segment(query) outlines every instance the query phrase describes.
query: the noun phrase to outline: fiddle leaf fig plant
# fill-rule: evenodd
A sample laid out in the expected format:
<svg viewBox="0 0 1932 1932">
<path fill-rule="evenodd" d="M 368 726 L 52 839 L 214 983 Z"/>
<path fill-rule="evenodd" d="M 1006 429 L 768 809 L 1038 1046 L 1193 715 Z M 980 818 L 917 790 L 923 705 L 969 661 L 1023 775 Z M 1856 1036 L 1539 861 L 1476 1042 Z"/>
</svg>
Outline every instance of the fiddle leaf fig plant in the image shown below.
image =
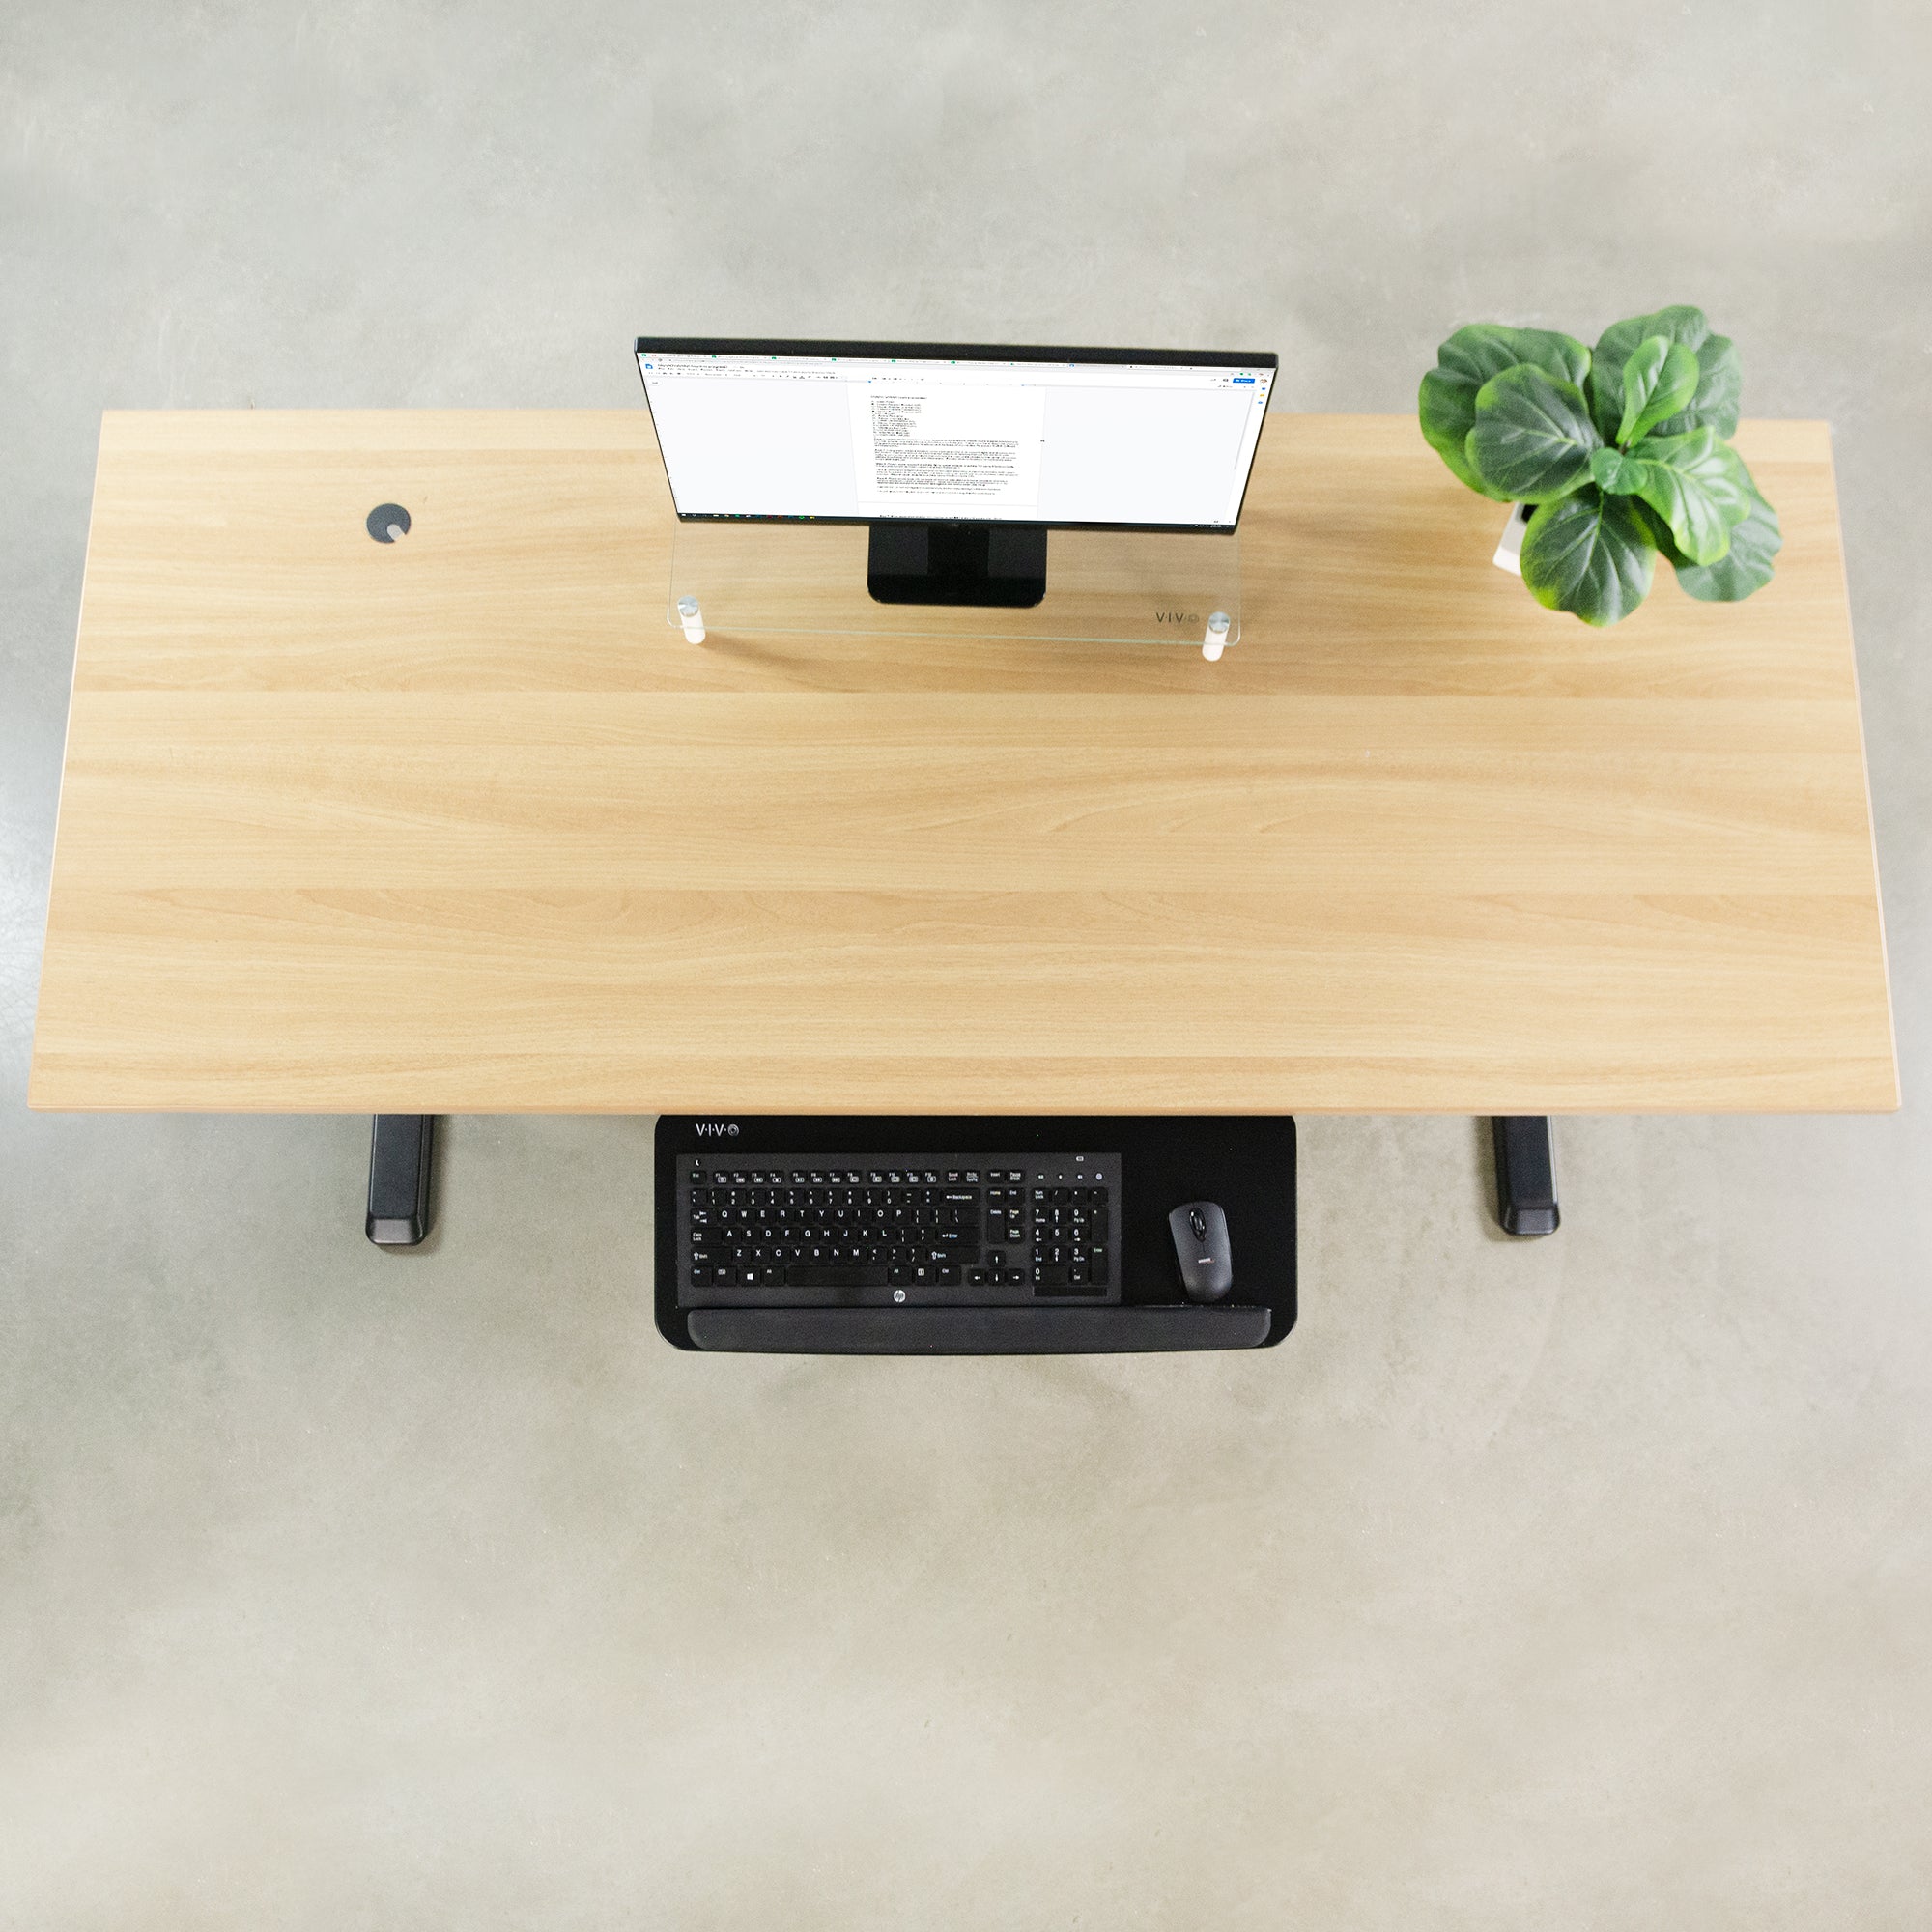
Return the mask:
<svg viewBox="0 0 1932 1932">
<path fill-rule="evenodd" d="M 1727 440 L 1736 431 L 1742 380 L 1736 348 L 1693 307 L 1675 306 L 1614 324 L 1592 350 L 1563 333 L 1479 323 L 1460 329 L 1439 347 L 1437 366 L 1423 377 L 1417 401 L 1422 433 L 1460 481 L 1495 500 L 1535 506 L 1524 529 L 1520 562 L 1524 582 L 1539 602 L 1602 626 L 1619 621 L 1648 595 L 1659 553 L 1671 563 L 1685 591 L 1706 601 L 1739 601 L 1768 582 L 1781 539 L 1777 519 Z"/>
</svg>

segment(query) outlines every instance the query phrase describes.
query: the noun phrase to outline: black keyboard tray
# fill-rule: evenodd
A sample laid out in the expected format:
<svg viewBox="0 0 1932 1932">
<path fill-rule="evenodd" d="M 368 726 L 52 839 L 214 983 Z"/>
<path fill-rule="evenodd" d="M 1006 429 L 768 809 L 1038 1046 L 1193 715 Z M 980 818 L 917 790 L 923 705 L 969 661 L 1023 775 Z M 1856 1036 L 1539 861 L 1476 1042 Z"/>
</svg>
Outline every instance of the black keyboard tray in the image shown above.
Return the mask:
<svg viewBox="0 0 1932 1932">
<path fill-rule="evenodd" d="M 660 1116 L 656 1131 L 656 1322 L 663 1336 L 680 1349 L 808 1354 L 1043 1354 L 1219 1350 L 1276 1346 L 1293 1327 L 1296 1310 L 1295 1133 L 1292 1117 L 1187 1117 Z M 680 1155 L 713 1152 L 783 1154 L 859 1149 L 890 1153 L 945 1148 L 964 1153 L 1027 1148 L 1118 1150 L 1122 1156 L 1121 1302 L 1107 1307 L 815 1308 L 781 1307 L 678 1308 L 676 1292 L 675 1163 Z M 1192 1200 L 1216 1200 L 1227 1213 L 1235 1265 L 1235 1290 L 1222 1304 L 1193 1305 L 1182 1296 L 1166 1217 L 1172 1208 Z"/>
</svg>

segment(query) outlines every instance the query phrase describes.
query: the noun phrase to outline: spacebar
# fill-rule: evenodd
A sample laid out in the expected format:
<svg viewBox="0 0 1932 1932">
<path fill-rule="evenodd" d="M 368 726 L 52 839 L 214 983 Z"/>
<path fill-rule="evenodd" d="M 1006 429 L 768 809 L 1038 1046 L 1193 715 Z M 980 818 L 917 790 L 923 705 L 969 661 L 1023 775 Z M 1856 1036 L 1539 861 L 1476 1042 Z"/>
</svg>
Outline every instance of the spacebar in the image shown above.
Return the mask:
<svg viewBox="0 0 1932 1932">
<path fill-rule="evenodd" d="M 888 1285 L 888 1268 L 882 1265 L 789 1265 L 784 1272 L 786 1287 L 812 1289 L 856 1288 L 879 1288 Z"/>
</svg>

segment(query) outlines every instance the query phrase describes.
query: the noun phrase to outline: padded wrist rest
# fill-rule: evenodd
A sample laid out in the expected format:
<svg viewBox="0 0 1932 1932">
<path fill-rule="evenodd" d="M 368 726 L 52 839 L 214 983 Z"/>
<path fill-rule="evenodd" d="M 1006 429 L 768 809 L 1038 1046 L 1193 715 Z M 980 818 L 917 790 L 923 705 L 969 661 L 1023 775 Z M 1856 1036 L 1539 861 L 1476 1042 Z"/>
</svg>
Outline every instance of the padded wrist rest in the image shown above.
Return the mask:
<svg viewBox="0 0 1932 1932">
<path fill-rule="evenodd" d="M 721 1351 L 853 1354 L 1049 1354 L 1228 1350 L 1260 1347 L 1268 1336 L 1273 1313 L 1268 1307 L 1190 1304 L 1177 1306 L 926 1308 L 718 1308 L 690 1310 L 687 1318 L 690 1339 L 700 1350 Z"/>
</svg>

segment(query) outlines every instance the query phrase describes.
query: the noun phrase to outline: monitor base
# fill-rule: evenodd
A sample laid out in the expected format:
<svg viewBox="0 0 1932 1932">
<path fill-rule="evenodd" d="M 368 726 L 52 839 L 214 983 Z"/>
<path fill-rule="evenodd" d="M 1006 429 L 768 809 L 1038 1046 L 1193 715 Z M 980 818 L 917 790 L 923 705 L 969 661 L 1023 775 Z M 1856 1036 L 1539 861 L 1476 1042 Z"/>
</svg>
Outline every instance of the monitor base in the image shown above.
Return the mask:
<svg viewBox="0 0 1932 1932">
<path fill-rule="evenodd" d="M 890 523 L 871 524 L 867 558 L 867 591 L 877 603 L 970 606 L 1022 609 L 1039 605 L 1046 591 L 1047 530 L 1039 527 L 1014 525 Z"/>
</svg>

